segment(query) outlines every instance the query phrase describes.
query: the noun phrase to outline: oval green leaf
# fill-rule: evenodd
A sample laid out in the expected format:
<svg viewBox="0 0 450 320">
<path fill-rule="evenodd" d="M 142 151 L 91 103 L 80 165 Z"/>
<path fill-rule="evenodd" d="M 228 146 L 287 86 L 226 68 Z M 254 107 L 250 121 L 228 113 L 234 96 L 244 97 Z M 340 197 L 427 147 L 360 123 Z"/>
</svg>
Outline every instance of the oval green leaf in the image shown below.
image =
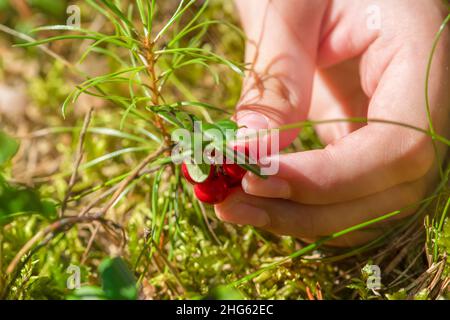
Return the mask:
<svg viewBox="0 0 450 320">
<path fill-rule="evenodd" d="M 200 183 L 205 182 L 208 177 L 210 173 L 211 167 L 209 164 L 196 164 L 186 163 L 186 165 L 188 172 L 190 176 L 195 182 Z"/>
</svg>

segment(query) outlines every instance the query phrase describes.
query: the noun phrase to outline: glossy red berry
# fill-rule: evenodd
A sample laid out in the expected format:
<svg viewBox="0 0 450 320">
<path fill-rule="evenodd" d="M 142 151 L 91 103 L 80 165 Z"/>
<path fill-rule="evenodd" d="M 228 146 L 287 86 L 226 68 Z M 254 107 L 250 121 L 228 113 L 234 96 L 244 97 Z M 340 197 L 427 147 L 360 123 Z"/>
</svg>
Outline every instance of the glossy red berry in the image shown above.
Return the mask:
<svg viewBox="0 0 450 320">
<path fill-rule="evenodd" d="M 233 188 L 241 186 L 242 180 L 243 179 L 237 179 L 227 176 L 225 176 L 225 180 L 229 188 Z"/>
<path fill-rule="evenodd" d="M 223 164 L 223 173 L 225 174 L 227 182 L 230 186 L 235 187 L 240 185 L 242 180 L 246 173 L 246 170 L 238 165 L 239 164 L 225 164 L 227 163 Z"/>
<path fill-rule="evenodd" d="M 196 184 L 196 183 L 191 177 L 188 171 L 187 166 L 185 163 L 182 163 L 181 170 L 184 177 L 188 182 L 192 184 Z"/>
<path fill-rule="evenodd" d="M 205 203 L 212 204 L 217 204 L 223 202 L 228 195 L 229 189 L 227 184 L 223 176 L 217 176 L 203 183 L 197 184 L 194 187 L 194 192 L 197 198 L 201 201 Z"/>
</svg>

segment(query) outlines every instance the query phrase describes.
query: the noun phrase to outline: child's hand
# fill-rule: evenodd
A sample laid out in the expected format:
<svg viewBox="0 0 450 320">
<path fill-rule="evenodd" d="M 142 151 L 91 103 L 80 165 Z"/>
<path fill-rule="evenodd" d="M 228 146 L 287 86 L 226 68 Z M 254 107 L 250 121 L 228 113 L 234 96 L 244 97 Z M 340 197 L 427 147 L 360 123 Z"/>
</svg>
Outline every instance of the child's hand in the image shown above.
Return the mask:
<svg viewBox="0 0 450 320">
<path fill-rule="evenodd" d="M 274 128 L 308 118 L 316 120 L 356 117 L 389 120 L 427 129 L 428 125 L 425 98 L 426 67 L 434 38 L 446 14 L 446 9 L 440 0 L 419 1 L 399 0 L 339 0 L 335 1 L 285 0 L 237 0 L 244 27 L 249 39 L 246 57 L 254 67 L 245 80 L 243 94 L 236 116 L 239 124 L 254 128 Z M 223 203 L 215 207 L 217 215 L 223 220 L 239 224 L 250 224 L 280 234 L 290 235 L 311 241 L 396 210 L 405 208 L 422 200 L 438 177 L 437 163 L 431 138 L 425 134 L 403 127 L 372 122 L 366 125 L 344 123 L 326 124 L 318 127 L 318 133 L 328 146 L 323 150 L 283 155 L 271 159 L 279 162 L 280 172 L 265 181 L 248 173 L 243 181 L 243 189 L 234 193 Z M 449 137 L 449 33 L 447 28 L 443 34 L 434 57 L 429 87 L 430 110 L 435 130 L 440 134 Z M 367 241 L 381 232 L 373 230 L 359 231 L 334 241 L 334 245 L 353 245 Z M 282 134 L 281 147 L 289 145 L 299 132 L 292 131 Z M 418 207 L 408 207 L 397 218 L 413 213 Z M 439 144 L 440 160 L 445 156 L 445 148 Z"/>
</svg>

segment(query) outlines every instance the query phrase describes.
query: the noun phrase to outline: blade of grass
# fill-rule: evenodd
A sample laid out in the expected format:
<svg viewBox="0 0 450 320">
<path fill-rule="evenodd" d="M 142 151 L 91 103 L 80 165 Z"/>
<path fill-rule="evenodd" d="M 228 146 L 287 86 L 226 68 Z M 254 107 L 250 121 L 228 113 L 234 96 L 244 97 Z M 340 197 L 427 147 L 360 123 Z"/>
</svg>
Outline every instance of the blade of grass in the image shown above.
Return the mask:
<svg viewBox="0 0 450 320">
<path fill-rule="evenodd" d="M 432 134 L 433 140 L 433 144 L 436 156 L 438 160 L 439 168 L 441 179 L 443 178 L 443 174 L 442 162 L 441 162 L 437 147 L 435 143 L 435 139 L 434 137 L 436 134 L 432 119 L 431 113 L 431 109 L 429 95 L 429 85 L 432 65 L 434 56 L 441 37 L 446 27 L 450 20 L 450 14 L 448 14 L 446 18 L 440 27 L 440 28 L 435 37 L 428 61 L 427 66 L 426 72 L 425 91 L 425 102 L 428 121 L 430 133 Z"/>
<path fill-rule="evenodd" d="M 122 149 L 109 153 L 85 163 L 84 164 L 80 166 L 80 170 L 84 170 L 90 168 L 99 164 L 105 161 L 110 160 L 114 158 L 127 153 L 131 153 L 147 151 L 153 149 L 150 147 L 128 147 L 130 148 L 126 148 Z"/>
<path fill-rule="evenodd" d="M 401 209 L 387 214 L 377 218 L 354 226 L 333 234 L 320 240 L 313 243 L 301 249 L 278 261 L 272 263 L 244 277 L 229 284 L 231 286 L 238 286 L 244 283 L 253 279 L 259 275 L 265 272 L 273 269 L 291 260 L 299 257 L 319 248 L 328 241 L 336 239 L 352 232 L 360 230 L 369 226 L 373 224 L 381 222 L 385 220 L 393 217 L 401 213 Z"/>
<path fill-rule="evenodd" d="M 111 128 L 103 127 L 92 127 L 87 129 L 88 133 L 108 136 L 122 139 L 132 141 L 148 144 L 149 142 L 148 140 L 138 136 Z M 44 136 L 48 134 L 55 134 L 73 132 L 80 131 L 82 127 L 52 127 L 35 131 L 26 137 L 30 136 L 34 138 Z"/>
<path fill-rule="evenodd" d="M 450 140 L 447 139 L 439 134 L 433 133 L 428 130 L 411 125 L 400 122 L 393 121 L 380 119 L 362 118 L 346 118 L 344 119 L 333 119 L 318 121 L 303 121 L 290 124 L 282 126 L 273 130 L 278 130 L 282 131 L 301 128 L 305 126 L 323 125 L 333 123 L 345 122 L 356 123 L 369 123 L 367 122 L 395 125 L 411 129 L 425 134 L 431 137 L 434 137 L 434 139 L 447 145 L 450 146 Z"/>
<path fill-rule="evenodd" d="M 154 178 L 154 179 L 152 187 L 151 206 L 151 234 L 149 237 L 154 240 L 155 239 L 155 235 L 157 231 L 157 224 L 159 213 L 159 206 L 158 202 L 159 198 L 159 189 L 162 177 L 162 175 L 165 169 L 163 166 L 157 173 Z M 149 258 L 150 260 L 153 254 L 153 244 L 150 249 Z"/>
</svg>

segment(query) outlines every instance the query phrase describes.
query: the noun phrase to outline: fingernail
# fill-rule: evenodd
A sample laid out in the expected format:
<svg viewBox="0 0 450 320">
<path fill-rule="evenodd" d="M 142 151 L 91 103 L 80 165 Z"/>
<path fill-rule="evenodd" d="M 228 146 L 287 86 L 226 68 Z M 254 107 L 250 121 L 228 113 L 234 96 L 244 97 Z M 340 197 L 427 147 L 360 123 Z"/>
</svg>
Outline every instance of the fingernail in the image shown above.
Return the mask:
<svg viewBox="0 0 450 320">
<path fill-rule="evenodd" d="M 266 179 L 262 179 L 258 177 L 252 173 L 248 173 L 242 180 L 242 187 L 245 193 L 252 195 L 259 196 L 264 196 L 274 198 L 286 199 L 290 199 L 291 195 L 291 186 L 287 181 L 277 177 L 269 177 Z"/>
<path fill-rule="evenodd" d="M 259 113 L 253 112 L 247 112 L 249 113 L 244 113 L 236 115 L 236 119 L 240 127 L 246 127 L 250 129 L 267 129 L 269 125 L 269 121 L 267 117 Z"/>
<path fill-rule="evenodd" d="M 249 192 L 249 183 L 245 175 L 241 182 L 242 190 L 243 188 L 244 192 L 249 193 L 248 190 Z M 247 173 L 250 174 L 252 173 Z"/>
<path fill-rule="evenodd" d="M 236 119 L 239 126 L 240 127 L 236 133 L 236 137 L 237 139 L 235 144 L 248 143 L 248 140 L 252 140 L 257 138 L 259 130 L 267 129 L 269 126 L 269 122 L 268 118 L 261 114 L 254 112 L 248 112 L 246 113 L 241 113 L 237 114 Z"/>
<path fill-rule="evenodd" d="M 270 224 L 270 218 L 266 211 L 260 208 L 238 202 L 230 204 L 226 210 L 229 214 L 227 216 L 226 221 L 233 223 L 244 225 L 251 225 L 257 227 L 264 227 Z"/>
</svg>

